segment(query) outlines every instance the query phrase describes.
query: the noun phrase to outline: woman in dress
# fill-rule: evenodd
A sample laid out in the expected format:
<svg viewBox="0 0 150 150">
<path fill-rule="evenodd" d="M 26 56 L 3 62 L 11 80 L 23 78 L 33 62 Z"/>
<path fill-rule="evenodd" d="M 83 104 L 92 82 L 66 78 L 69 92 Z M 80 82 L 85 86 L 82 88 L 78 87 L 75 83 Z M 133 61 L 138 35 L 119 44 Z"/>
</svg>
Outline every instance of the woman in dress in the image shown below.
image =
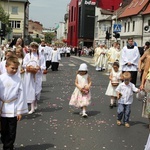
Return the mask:
<svg viewBox="0 0 150 150">
<path fill-rule="evenodd" d="M 149 127 L 150 129 L 150 83 L 149 85 L 150 81 L 150 58 L 149 56 L 146 60 L 146 61 L 143 74 L 142 77 L 142 79 L 140 87 L 141 90 L 145 90 L 146 94 L 146 96 L 143 101 L 142 117 L 147 118 L 149 119 Z"/>
</svg>

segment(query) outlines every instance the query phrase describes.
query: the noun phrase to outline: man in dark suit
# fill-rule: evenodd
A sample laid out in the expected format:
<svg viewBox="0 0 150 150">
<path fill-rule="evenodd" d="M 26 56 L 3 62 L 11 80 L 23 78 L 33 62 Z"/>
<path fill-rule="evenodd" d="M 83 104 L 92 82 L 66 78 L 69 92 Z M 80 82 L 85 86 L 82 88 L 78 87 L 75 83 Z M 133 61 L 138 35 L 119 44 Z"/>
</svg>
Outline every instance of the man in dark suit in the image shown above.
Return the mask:
<svg viewBox="0 0 150 150">
<path fill-rule="evenodd" d="M 148 41 L 144 43 L 146 44 L 142 47 L 138 47 L 140 55 L 141 57 L 143 55 L 146 50 L 150 48 L 150 41 L 149 43 Z"/>
</svg>

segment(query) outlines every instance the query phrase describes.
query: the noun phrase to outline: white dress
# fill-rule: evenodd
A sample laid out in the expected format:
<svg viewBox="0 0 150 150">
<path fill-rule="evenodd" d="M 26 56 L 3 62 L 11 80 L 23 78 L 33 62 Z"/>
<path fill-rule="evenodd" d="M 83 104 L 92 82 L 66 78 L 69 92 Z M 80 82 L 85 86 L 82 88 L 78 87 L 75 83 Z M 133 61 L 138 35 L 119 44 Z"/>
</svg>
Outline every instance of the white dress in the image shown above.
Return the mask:
<svg viewBox="0 0 150 150">
<path fill-rule="evenodd" d="M 26 94 L 27 103 L 31 103 L 36 100 L 39 100 L 40 98 L 40 93 L 42 89 L 42 80 L 43 70 L 46 69 L 45 64 L 45 60 L 43 55 L 38 56 L 36 53 L 30 53 L 32 54 L 27 53 L 23 61 L 23 67 L 26 68 L 26 66 L 31 65 L 37 67 L 35 66 L 40 66 L 41 70 L 39 70 L 36 74 L 28 73 L 30 72 L 25 72 L 24 77 L 24 82 L 25 86 Z"/>
<path fill-rule="evenodd" d="M 111 96 L 115 96 L 116 98 L 117 95 L 116 91 L 115 91 L 117 86 L 112 86 L 112 84 L 110 80 L 105 94 L 106 95 Z M 118 83 L 122 82 L 118 79 L 120 79 L 120 76 L 122 72 L 121 71 L 115 72 L 113 68 L 112 69 L 111 75 L 112 74 L 114 79 L 117 81 L 118 81 Z"/>
<path fill-rule="evenodd" d="M 149 134 L 146 145 L 144 150 L 150 150 L 150 134 Z"/>
<path fill-rule="evenodd" d="M 76 87 L 72 95 L 70 100 L 69 105 L 77 107 L 81 108 L 79 107 L 81 107 L 90 105 L 91 101 L 91 94 L 89 90 L 89 93 L 87 95 L 83 95 L 80 90 Z M 85 87 L 83 86 L 88 85 L 88 74 L 82 76 L 78 74 L 77 75 L 78 84 L 82 87 Z"/>
</svg>

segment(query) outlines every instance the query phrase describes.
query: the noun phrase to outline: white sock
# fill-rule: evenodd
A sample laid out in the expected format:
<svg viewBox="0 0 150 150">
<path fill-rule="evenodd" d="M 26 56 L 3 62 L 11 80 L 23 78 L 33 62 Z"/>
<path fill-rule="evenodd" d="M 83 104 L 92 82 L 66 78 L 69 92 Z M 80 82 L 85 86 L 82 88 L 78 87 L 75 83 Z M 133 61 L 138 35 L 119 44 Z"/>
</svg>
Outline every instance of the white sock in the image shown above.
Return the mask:
<svg viewBox="0 0 150 150">
<path fill-rule="evenodd" d="M 114 104 L 114 99 L 111 98 L 110 103 L 113 104 Z"/>
<path fill-rule="evenodd" d="M 34 111 L 34 103 L 35 102 L 31 103 L 31 111 Z"/>
<path fill-rule="evenodd" d="M 83 114 L 87 112 L 85 110 L 81 111 L 83 112 Z"/>
</svg>

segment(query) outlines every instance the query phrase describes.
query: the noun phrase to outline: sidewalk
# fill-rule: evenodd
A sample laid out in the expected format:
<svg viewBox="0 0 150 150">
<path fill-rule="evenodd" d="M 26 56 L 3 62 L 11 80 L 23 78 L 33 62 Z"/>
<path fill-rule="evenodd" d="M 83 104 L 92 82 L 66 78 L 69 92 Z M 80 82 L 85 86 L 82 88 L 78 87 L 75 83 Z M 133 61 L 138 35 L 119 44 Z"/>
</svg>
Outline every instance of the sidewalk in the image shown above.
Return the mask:
<svg viewBox="0 0 150 150">
<path fill-rule="evenodd" d="M 76 56 L 71 56 L 71 57 L 82 60 L 83 61 L 88 63 L 89 65 L 94 66 L 94 61 L 92 56 L 80 56 L 82 57 Z"/>
</svg>

